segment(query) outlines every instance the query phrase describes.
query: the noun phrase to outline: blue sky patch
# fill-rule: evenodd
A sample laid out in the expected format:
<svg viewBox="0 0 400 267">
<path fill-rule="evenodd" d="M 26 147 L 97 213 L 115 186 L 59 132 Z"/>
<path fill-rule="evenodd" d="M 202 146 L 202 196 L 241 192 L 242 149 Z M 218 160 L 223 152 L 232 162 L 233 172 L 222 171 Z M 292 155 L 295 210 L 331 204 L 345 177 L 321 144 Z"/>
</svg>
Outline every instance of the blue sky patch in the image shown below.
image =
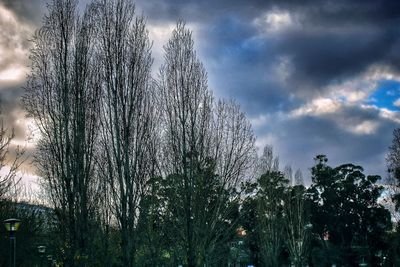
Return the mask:
<svg viewBox="0 0 400 267">
<path fill-rule="evenodd" d="M 377 88 L 373 94 L 369 97 L 368 102 L 370 104 L 376 105 L 378 107 L 382 108 L 386 108 L 393 111 L 400 110 L 400 108 L 394 105 L 394 102 L 400 98 L 400 82 L 395 80 L 381 80 L 379 83 Z"/>
</svg>

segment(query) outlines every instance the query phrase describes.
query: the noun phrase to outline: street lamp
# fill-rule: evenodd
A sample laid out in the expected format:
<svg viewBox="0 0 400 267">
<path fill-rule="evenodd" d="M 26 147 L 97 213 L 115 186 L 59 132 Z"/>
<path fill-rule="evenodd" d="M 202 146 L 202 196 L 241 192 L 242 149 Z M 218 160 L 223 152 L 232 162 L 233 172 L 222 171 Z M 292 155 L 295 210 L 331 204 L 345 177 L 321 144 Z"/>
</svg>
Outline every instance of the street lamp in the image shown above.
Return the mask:
<svg viewBox="0 0 400 267">
<path fill-rule="evenodd" d="M 310 223 L 309 223 L 304 226 L 304 230 L 311 230 L 313 227 L 314 226 Z"/>
<path fill-rule="evenodd" d="M 16 255 L 16 241 L 15 232 L 18 231 L 21 221 L 18 219 L 13 218 L 9 219 L 3 221 L 4 224 L 6 229 L 9 233 L 10 239 L 10 267 L 15 267 Z"/>
<path fill-rule="evenodd" d="M 47 259 L 50 267 L 51 265 L 52 267 L 53 257 L 52 255 L 47 255 Z"/>
<path fill-rule="evenodd" d="M 244 241 L 242 240 L 246 237 L 247 233 L 246 230 L 242 227 L 240 227 L 236 229 L 237 238 L 238 236 L 239 240 L 236 242 L 235 253 L 235 265 L 238 260 L 239 265 L 241 266 L 243 255 L 243 247 Z"/>
<path fill-rule="evenodd" d="M 37 247 L 38 249 L 39 254 L 43 255 L 44 254 L 46 250 L 46 246 L 39 246 Z"/>
<path fill-rule="evenodd" d="M 46 251 L 46 246 L 39 246 L 37 247 L 40 257 L 40 266 L 43 267 L 43 258 Z"/>
<path fill-rule="evenodd" d="M 364 257 L 363 256 L 361 263 L 360 261 L 359 266 L 364 267 L 364 266 L 368 266 L 368 265 L 365 261 Z"/>
</svg>

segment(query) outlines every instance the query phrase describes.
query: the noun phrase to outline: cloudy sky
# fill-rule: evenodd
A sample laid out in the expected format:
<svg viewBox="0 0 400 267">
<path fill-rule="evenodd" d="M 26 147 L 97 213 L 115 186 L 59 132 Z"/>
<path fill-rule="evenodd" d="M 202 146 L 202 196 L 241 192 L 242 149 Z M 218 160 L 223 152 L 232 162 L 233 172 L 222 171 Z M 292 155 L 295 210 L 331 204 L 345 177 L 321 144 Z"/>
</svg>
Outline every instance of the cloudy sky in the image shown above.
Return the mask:
<svg viewBox="0 0 400 267">
<path fill-rule="evenodd" d="M 349 162 L 363 165 L 367 172 L 385 176 L 385 155 L 390 144 L 393 129 L 400 126 L 400 1 L 354 0 L 350 1 L 332 0 L 321 1 L 313 0 L 296 1 L 292 0 L 137 0 L 137 11 L 147 17 L 149 33 L 154 43 L 155 70 L 162 61 L 162 47 L 166 42 L 177 20 L 184 19 L 193 32 L 198 53 L 209 74 L 209 85 L 217 97 L 234 98 L 239 102 L 253 124 L 259 148 L 269 143 L 280 157 L 282 165 L 290 164 L 294 168 L 301 168 L 306 176 L 313 163 L 313 157 L 318 154 L 326 154 L 333 165 Z M 3 120 L 16 128 L 19 137 L 14 143 L 22 142 L 24 133 L 33 127 L 25 120 L 19 102 L 29 63 L 28 57 L 29 39 L 34 30 L 39 27 L 46 9 L 46 0 L 0 0 L 0 99 L 2 103 Z M 88 0 L 80 2 L 81 7 Z"/>
</svg>

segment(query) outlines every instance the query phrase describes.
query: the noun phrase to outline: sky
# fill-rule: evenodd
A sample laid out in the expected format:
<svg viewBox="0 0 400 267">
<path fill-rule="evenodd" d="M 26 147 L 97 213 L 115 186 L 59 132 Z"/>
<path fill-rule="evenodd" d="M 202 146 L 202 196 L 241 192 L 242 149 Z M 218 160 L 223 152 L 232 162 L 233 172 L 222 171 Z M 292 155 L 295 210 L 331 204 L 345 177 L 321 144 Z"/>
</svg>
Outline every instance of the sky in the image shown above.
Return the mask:
<svg viewBox="0 0 400 267">
<path fill-rule="evenodd" d="M 209 86 L 216 97 L 236 99 L 251 122 L 257 138 L 256 144 L 259 149 L 266 145 L 273 145 L 275 154 L 280 156 L 281 166 L 291 165 L 293 169 L 301 168 L 305 177 L 309 178 L 314 156 L 325 153 L 333 166 L 350 162 L 363 166 L 367 174 L 386 176 L 385 157 L 395 128 L 400 127 L 400 1 L 350 0 L 301 1 L 283 0 L 136 0 L 137 13 L 145 16 L 153 44 L 154 68 L 155 74 L 163 59 L 163 48 L 178 20 L 184 20 L 193 33 L 197 53 L 208 72 Z M 6 125 L 15 128 L 17 135 L 13 145 L 23 144 L 27 133 L 34 136 L 32 121 L 24 119 L 24 114 L 19 102 L 29 69 L 29 39 L 41 23 L 46 10 L 46 0 L 0 0 L 0 96 L 3 120 Z M 34 140 L 28 144 L 29 153 L 34 150 Z M 81 8 L 89 1 L 80 1 Z"/>
</svg>

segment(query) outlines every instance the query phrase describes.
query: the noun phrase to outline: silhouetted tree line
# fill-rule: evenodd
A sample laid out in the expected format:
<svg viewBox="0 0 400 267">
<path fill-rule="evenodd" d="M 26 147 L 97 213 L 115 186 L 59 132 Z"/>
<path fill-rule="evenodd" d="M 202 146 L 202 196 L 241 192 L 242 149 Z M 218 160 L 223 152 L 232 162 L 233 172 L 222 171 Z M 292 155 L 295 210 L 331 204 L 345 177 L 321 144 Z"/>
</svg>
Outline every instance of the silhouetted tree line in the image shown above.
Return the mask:
<svg viewBox="0 0 400 267">
<path fill-rule="evenodd" d="M 192 35 L 183 22 L 178 23 L 164 49 L 164 60 L 157 77 L 153 77 L 151 47 L 145 19 L 135 13 L 134 4 L 128 0 L 93 0 L 82 13 L 77 10 L 77 2 L 73 0 L 52 0 L 42 25 L 32 39 L 31 70 L 22 102 L 29 116 L 34 119 L 41 135 L 34 158 L 34 164 L 38 172 L 46 206 L 18 203 L 8 193 L 18 180 L 16 172 L 23 154 L 18 154 L 10 171 L 0 179 L 0 219 L 18 217 L 24 222 L 17 236 L 18 244 L 17 266 L 39 266 L 42 260 L 37 251 L 37 245 L 46 245 L 57 266 L 245 266 L 250 263 L 256 266 L 358 266 L 361 262 L 373 266 L 397 266 L 400 243 L 397 224 L 393 224 L 390 213 L 381 203 L 380 198 L 390 199 L 389 191 L 379 184 L 380 176 L 365 175 L 361 166 L 350 164 L 330 167 L 326 155 L 317 155 L 311 171 L 311 186 L 305 186 L 302 172 L 286 167 L 282 171 L 269 145 L 258 158 L 254 144 L 255 138 L 250 123 L 235 101 L 215 99 L 207 84 L 207 74 L 195 51 Z M 393 190 L 400 187 L 400 135 L 397 129 L 387 158 Z M 14 137 L 1 130 L 0 167 L 5 165 L 9 142 Z M 0 266 L 7 266 L 7 238 L 1 238 Z M 393 193 L 397 211 L 400 195 Z M 0 236 L 7 236 L 3 228 Z"/>
</svg>

